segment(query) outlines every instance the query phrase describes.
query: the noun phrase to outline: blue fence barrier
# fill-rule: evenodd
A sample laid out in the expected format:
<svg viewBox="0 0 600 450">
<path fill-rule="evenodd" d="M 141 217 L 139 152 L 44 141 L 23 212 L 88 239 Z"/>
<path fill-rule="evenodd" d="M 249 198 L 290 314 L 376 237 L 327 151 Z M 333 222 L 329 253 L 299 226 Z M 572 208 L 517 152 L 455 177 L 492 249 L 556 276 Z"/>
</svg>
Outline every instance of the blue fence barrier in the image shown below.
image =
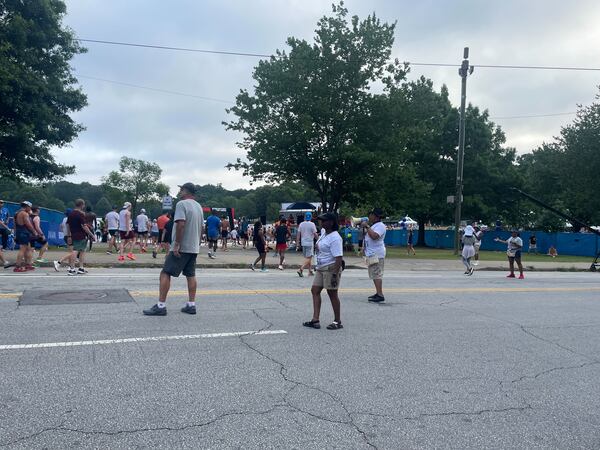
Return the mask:
<svg viewBox="0 0 600 450">
<path fill-rule="evenodd" d="M 60 225 L 64 217 L 64 213 L 58 211 L 40 207 L 40 225 L 50 245 L 64 245 L 63 235 L 59 230 Z M 9 225 L 14 231 L 14 222 L 13 217 L 20 208 L 19 204 L 11 202 L 5 202 L 5 206 L 8 210 L 11 218 L 9 221 Z"/>
<path fill-rule="evenodd" d="M 523 240 L 525 253 L 529 251 L 529 238 L 534 233 L 537 239 L 537 252 L 545 255 L 552 244 L 557 250 L 559 255 L 587 256 L 595 257 L 600 248 L 600 236 L 590 233 L 569 233 L 563 232 L 551 233 L 531 231 L 520 232 L 520 236 Z M 446 249 L 452 249 L 454 245 L 454 230 L 425 230 L 425 245 L 435 248 Z M 505 240 L 511 235 L 509 231 L 486 231 L 482 240 L 481 250 L 506 251 L 506 244 L 493 241 L 496 237 Z M 399 229 L 387 230 L 385 241 L 387 246 L 407 246 L 407 230 Z M 358 241 L 359 230 L 352 229 L 352 240 L 355 245 Z M 413 241 L 416 244 L 419 231 L 414 230 Z"/>
</svg>

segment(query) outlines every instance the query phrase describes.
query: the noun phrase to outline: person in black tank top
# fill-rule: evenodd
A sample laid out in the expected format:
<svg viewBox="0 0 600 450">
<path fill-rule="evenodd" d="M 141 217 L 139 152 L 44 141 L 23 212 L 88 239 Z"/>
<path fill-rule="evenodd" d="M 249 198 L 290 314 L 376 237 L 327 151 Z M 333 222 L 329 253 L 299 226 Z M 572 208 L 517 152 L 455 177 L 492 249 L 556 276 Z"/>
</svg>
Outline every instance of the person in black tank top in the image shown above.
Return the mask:
<svg viewBox="0 0 600 450">
<path fill-rule="evenodd" d="M 281 218 L 280 221 L 275 230 L 276 244 L 276 250 L 279 255 L 280 259 L 279 266 L 278 265 L 279 270 L 283 270 L 285 261 L 285 252 L 287 249 L 287 243 L 288 239 L 291 235 L 285 219 L 286 218 Z"/>
</svg>

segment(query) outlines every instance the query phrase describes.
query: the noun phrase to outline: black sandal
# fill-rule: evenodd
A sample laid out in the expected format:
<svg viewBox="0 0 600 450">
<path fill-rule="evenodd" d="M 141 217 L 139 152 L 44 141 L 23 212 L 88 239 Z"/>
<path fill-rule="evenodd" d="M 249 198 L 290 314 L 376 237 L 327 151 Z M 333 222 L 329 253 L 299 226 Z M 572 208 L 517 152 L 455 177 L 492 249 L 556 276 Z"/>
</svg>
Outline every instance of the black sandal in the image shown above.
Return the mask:
<svg viewBox="0 0 600 450">
<path fill-rule="evenodd" d="M 304 321 L 303 326 L 316 329 L 320 329 L 321 328 L 319 320 L 311 320 L 309 321 L 305 322 Z"/>
<path fill-rule="evenodd" d="M 334 321 L 329 325 L 326 328 L 330 330 L 335 330 L 344 328 L 343 327 L 343 325 L 339 322 Z"/>
</svg>

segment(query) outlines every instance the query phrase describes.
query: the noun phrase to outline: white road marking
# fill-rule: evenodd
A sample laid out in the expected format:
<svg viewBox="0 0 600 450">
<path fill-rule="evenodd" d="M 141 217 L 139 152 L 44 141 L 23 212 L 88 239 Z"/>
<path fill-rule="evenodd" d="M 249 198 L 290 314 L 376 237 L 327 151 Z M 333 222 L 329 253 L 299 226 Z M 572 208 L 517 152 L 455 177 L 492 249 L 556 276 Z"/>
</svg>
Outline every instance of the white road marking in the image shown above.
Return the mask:
<svg viewBox="0 0 600 450">
<path fill-rule="evenodd" d="M 268 335 L 287 334 L 286 330 L 264 330 L 262 331 L 255 331 L 233 332 L 185 335 L 162 336 L 129 338 L 98 340 L 81 341 L 25 344 L 20 344 L 0 345 L 0 350 L 38 349 L 41 348 L 67 347 L 119 344 L 129 343 L 152 342 L 176 340 L 186 340 L 227 337 L 237 337 L 251 335 L 259 336 Z"/>
</svg>

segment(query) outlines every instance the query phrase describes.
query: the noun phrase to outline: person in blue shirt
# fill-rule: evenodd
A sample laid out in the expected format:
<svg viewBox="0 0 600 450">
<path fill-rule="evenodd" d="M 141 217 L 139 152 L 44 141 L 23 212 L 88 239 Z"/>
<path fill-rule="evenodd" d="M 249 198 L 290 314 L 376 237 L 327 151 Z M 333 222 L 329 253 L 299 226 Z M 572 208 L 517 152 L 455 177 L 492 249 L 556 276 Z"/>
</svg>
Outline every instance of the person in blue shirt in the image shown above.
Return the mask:
<svg viewBox="0 0 600 450">
<path fill-rule="evenodd" d="M 241 225 L 240 227 L 242 242 L 243 247 L 244 251 L 247 248 L 249 239 L 248 232 L 249 225 L 248 221 L 246 217 L 242 217 L 241 221 Z"/>
<path fill-rule="evenodd" d="M 208 245 L 209 247 L 208 256 L 213 259 L 216 258 L 217 244 L 219 237 L 220 237 L 221 221 L 218 216 L 214 215 L 212 211 L 206 221 L 207 233 Z"/>
<path fill-rule="evenodd" d="M 8 227 L 9 216 L 9 212 L 8 208 L 4 206 L 4 201 L 0 199 L 0 228 L 1 246 L 5 251 L 8 247 L 8 238 L 10 234 L 10 230 Z"/>
</svg>

